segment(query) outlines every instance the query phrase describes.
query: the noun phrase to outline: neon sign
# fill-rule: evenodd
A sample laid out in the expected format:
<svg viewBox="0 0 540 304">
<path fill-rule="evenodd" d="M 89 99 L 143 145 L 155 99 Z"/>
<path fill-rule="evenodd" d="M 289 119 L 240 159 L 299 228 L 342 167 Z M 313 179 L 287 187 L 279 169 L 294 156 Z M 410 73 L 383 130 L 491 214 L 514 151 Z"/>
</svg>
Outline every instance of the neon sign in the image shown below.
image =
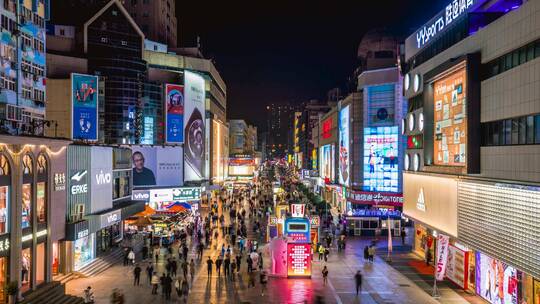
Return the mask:
<svg viewBox="0 0 540 304">
<path fill-rule="evenodd" d="M 332 134 L 331 135 L 332 124 L 332 120 L 333 119 L 329 118 L 323 122 L 322 127 L 322 138 L 325 139 L 330 138 Z"/>
<path fill-rule="evenodd" d="M 311 276 L 311 249 L 310 244 L 292 244 L 288 243 L 287 246 L 287 273 L 289 277 L 296 276 L 307 277 Z"/>
</svg>

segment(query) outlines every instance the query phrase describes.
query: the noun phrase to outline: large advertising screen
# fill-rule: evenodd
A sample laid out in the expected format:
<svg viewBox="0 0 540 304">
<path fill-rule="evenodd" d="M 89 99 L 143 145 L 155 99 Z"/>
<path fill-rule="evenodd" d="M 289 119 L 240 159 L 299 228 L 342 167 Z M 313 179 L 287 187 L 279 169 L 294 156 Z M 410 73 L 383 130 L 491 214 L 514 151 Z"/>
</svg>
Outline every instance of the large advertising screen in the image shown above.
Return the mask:
<svg viewBox="0 0 540 304">
<path fill-rule="evenodd" d="M 133 180 L 133 187 L 171 186 L 178 186 L 183 184 L 183 152 L 182 147 L 166 147 L 132 146 Z"/>
<path fill-rule="evenodd" d="M 91 213 L 94 213 L 112 208 L 113 186 L 112 176 L 113 152 L 112 147 L 107 147 L 91 146 L 91 167 L 90 171 L 91 185 L 90 190 L 91 188 Z"/>
<path fill-rule="evenodd" d="M 398 137 L 399 131 L 396 125 L 391 127 L 368 127 L 364 129 L 364 185 L 363 187 L 365 191 L 399 192 L 398 143 Z"/>
<path fill-rule="evenodd" d="M 320 177 L 326 180 L 327 178 L 332 183 L 335 179 L 335 169 L 334 171 L 335 162 L 334 158 L 335 152 L 334 144 L 329 144 L 321 147 L 320 148 L 319 158 L 320 162 Z"/>
<path fill-rule="evenodd" d="M 466 162 L 467 121 L 466 112 L 466 72 L 465 67 L 439 80 L 434 83 L 434 123 L 435 127 L 434 136 L 434 165 L 457 166 L 465 166 Z"/>
<path fill-rule="evenodd" d="M 170 84 L 166 84 L 165 87 L 165 107 L 166 111 L 165 120 L 166 118 L 165 126 L 166 130 L 165 134 L 165 138 L 167 143 L 183 143 L 184 107 L 184 88 L 182 85 Z"/>
<path fill-rule="evenodd" d="M 348 186 L 350 179 L 349 154 L 349 140 L 350 132 L 349 134 L 350 110 L 349 112 L 350 106 L 345 106 L 339 113 L 339 165 L 338 169 L 339 173 L 339 182 L 341 185 Z"/>
<path fill-rule="evenodd" d="M 311 276 L 311 244 L 307 243 L 305 244 L 301 244 L 287 243 L 287 274 L 289 277 L 293 277 L 297 276 L 302 277 L 306 277 Z"/>
<path fill-rule="evenodd" d="M 204 178 L 205 170 L 205 144 L 206 140 L 205 113 L 205 80 L 201 75 L 187 71 L 185 73 L 185 84 L 184 88 L 185 102 L 184 112 L 187 119 L 184 119 L 184 144 L 185 162 L 184 171 L 186 181 L 197 181 Z"/>
<path fill-rule="evenodd" d="M 229 159 L 229 176 L 252 176 L 254 172 L 255 168 L 255 163 L 253 158 L 249 157 L 235 157 Z"/>
<path fill-rule="evenodd" d="M 366 93 L 368 102 L 368 113 L 367 115 L 369 126 L 385 126 L 394 124 L 395 118 L 395 86 L 392 82 L 391 84 L 387 84 L 367 87 Z"/>
<path fill-rule="evenodd" d="M 72 139 L 79 140 L 94 141 L 98 140 L 98 76 L 71 73 L 71 89 L 72 111 Z"/>
<path fill-rule="evenodd" d="M 495 304 L 518 304 L 518 290 L 519 283 L 518 274 L 516 269 L 500 261 L 494 259 L 480 252 L 476 252 L 476 291 L 479 295 L 490 303 Z"/>
<path fill-rule="evenodd" d="M 212 180 L 216 182 L 223 181 L 227 176 L 227 171 L 228 165 L 227 160 L 228 154 L 228 131 L 226 127 L 221 123 L 215 120 L 212 121 L 213 126 L 212 130 L 213 134 L 212 139 L 214 150 L 213 148 L 212 167 Z"/>
</svg>

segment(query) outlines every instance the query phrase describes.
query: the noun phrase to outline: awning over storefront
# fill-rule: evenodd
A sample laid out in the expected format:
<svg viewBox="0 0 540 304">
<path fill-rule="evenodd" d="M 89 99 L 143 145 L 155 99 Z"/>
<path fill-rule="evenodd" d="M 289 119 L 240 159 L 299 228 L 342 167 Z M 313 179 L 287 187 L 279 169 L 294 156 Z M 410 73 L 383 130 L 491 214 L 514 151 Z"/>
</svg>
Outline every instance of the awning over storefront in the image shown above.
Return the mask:
<svg viewBox="0 0 540 304">
<path fill-rule="evenodd" d="M 153 215 L 157 212 L 154 209 L 147 205 L 146 204 L 143 211 L 136 214 L 134 215 L 137 216 L 144 217 Z"/>
</svg>

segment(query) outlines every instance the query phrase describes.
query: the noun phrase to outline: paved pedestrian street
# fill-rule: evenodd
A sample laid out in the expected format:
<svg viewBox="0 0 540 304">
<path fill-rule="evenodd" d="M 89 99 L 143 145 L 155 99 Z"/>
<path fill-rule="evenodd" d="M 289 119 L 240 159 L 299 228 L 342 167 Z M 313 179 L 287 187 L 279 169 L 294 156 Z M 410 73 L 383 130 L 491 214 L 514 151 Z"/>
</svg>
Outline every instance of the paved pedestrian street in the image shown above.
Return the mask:
<svg viewBox="0 0 540 304">
<path fill-rule="evenodd" d="M 290 279 L 270 276 L 266 293 L 262 295 L 257 271 L 256 287 L 247 288 L 247 268 L 245 251 L 243 256 L 240 271 L 234 275 L 234 281 L 225 277 L 223 271 L 219 277 L 214 267 L 211 278 L 207 276 L 206 260 L 209 256 L 214 260 L 219 254 L 223 240 L 220 235 L 219 241 L 213 243 L 210 249 L 205 250 L 202 261 L 197 260 L 194 244 L 196 240 L 192 242 L 189 257 L 195 259 L 198 266 L 194 279 L 191 283 L 188 303 L 316 303 L 320 300 L 324 303 L 375 303 L 379 304 L 402 303 L 479 303 L 477 296 L 467 300 L 452 289 L 447 287 L 440 288 L 441 298 L 435 299 L 431 296 L 425 282 L 413 281 L 409 273 L 403 274 L 385 262 L 384 256 L 376 256 L 374 263 L 363 261 L 363 247 L 371 241 L 367 239 L 350 239 L 345 250 L 341 253 L 332 247 L 328 262 L 320 261 L 314 256 L 311 279 Z M 137 256 L 137 260 L 143 270 L 140 286 L 133 286 L 133 266 L 123 266 L 119 264 L 94 277 L 77 279 L 66 283 L 66 293 L 80 296 L 87 286 L 91 286 L 94 291 L 96 303 L 108 303 L 112 288 L 118 288 L 123 291 L 127 303 L 181 303 L 174 291 L 171 300 L 165 300 L 160 291 L 157 295 L 151 295 L 151 288 L 144 271 L 148 263 Z M 363 275 L 363 285 L 360 294 L 356 295 L 354 275 L 359 269 Z M 161 275 L 164 271 L 165 249 L 162 249 L 156 271 Z M 321 271 L 325 264 L 329 270 L 328 284 L 324 286 Z M 260 249 L 264 254 L 265 270 L 270 268 L 270 259 L 264 246 Z M 250 225 L 248 237 L 255 238 Z M 178 256 L 175 249 L 172 256 Z M 226 216 L 226 222 L 230 221 Z M 181 271 L 177 274 L 182 276 Z"/>
</svg>

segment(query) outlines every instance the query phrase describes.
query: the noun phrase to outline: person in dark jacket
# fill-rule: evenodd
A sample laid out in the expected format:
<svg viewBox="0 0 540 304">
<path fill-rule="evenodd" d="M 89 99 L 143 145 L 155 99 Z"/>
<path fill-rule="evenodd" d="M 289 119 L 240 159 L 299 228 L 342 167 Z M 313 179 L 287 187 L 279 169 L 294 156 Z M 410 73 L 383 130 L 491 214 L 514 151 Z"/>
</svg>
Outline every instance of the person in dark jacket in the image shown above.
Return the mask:
<svg viewBox="0 0 540 304">
<path fill-rule="evenodd" d="M 362 275 L 360 270 L 359 269 L 355 275 L 356 291 L 356 295 L 358 295 L 361 290 L 362 280 Z"/>
</svg>

